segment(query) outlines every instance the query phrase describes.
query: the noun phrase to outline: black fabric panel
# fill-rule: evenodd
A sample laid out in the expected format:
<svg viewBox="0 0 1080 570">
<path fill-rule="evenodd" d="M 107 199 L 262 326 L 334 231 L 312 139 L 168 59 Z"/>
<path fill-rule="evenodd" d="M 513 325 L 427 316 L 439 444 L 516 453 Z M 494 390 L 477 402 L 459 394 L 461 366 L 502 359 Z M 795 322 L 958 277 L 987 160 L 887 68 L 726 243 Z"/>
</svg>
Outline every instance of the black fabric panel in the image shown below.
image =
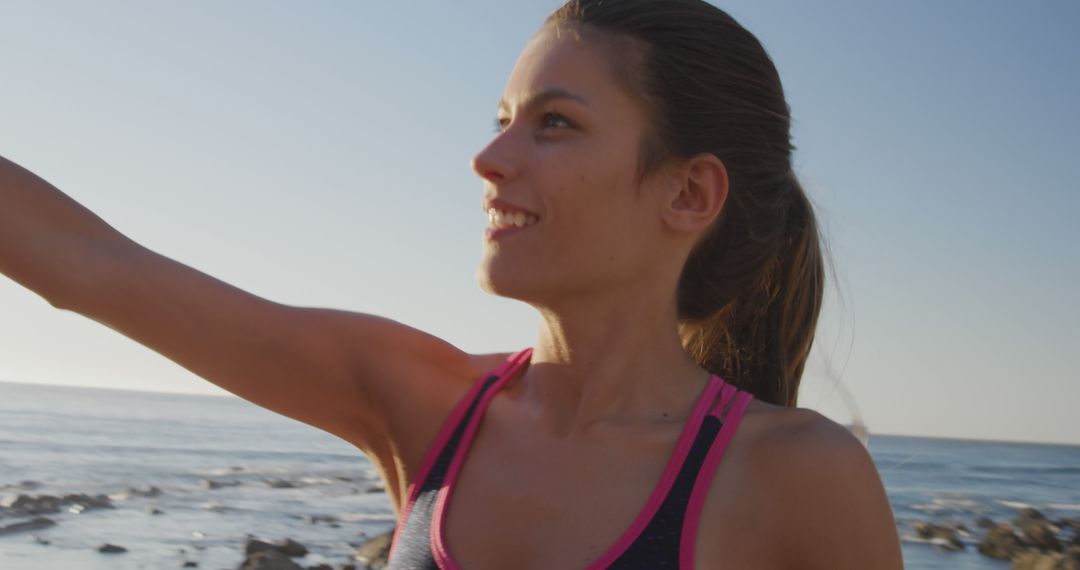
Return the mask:
<svg viewBox="0 0 1080 570">
<path fill-rule="evenodd" d="M 718 417 L 706 415 L 674 482 L 657 512 L 643 531 L 624 553 L 607 568 L 615 570 L 679 569 L 679 549 L 686 511 L 695 481 L 709 451 L 723 424 Z M 430 536 L 438 493 L 444 483 L 449 467 L 480 401 L 499 377 L 494 375 L 488 377 L 460 421 L 426 477 L 401 531 L 390 563 L 384 570 L 438 570 L 430 545 Z"/>
<path fill-rule="evenodd" d="M 607 568 L 616 570 L 678 569 L 681 537 L 686 512 L 695 481 L 710 448 L 723 424 L 716 416 L 706 415 L 673 485 L 657 512 L 637 538 L 623 554 Z"/>
<path fill-rule="evenodd" d="M 431 548 L 430 536 L 438 493 L 444 482 L 450 465 L 467 427 L 480 401 L 500 376 L 493 375 L 488 377 L 449 438 L 423 482 L 398 538 L 389 564 L 384 570 L 438 570 Z"/>
</svg>

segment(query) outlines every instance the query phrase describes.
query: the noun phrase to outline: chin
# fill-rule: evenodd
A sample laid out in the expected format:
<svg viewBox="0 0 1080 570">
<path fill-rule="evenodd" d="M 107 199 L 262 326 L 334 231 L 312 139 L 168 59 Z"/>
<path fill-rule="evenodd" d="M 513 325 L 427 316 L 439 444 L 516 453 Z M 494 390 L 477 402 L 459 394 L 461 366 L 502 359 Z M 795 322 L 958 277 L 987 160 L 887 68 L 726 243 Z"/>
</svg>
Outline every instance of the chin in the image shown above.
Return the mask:
<svg viewBox="0 0 1080 570">
<path fill-rule="evenodd" d="M 481 289 L 486 292 L 494 295 L 526 301 L 529 297 L 536 284 L 535 276 L 531 276 L 524 268 L 515 268 L 503 263 L 499 263 L 489 258 L 485 258 L 481 263 L 476 273 L 477 282 Z"/>
</svg>

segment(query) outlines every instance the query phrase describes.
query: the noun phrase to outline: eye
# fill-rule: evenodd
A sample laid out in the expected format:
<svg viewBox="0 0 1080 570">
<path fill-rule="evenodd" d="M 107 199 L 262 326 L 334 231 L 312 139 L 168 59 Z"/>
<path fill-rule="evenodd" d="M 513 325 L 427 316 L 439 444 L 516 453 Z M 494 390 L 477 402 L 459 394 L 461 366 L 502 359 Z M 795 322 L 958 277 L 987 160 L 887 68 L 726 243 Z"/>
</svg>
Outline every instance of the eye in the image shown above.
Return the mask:
<svg viewBox="0 0 1080 570">
<path fill-rule="evenodd" d="M 561 115 L 553 112 L 548 112 L 543 115 L 542 120 L 542 128 L 547 128 L 552 127 L 557 128 L 561 126 L 566 128 L 573 127 L 573 124 L 567 119 Z M 500 117 L 496 117 L 493 122 L 493 133 L 502 133 L 510 122 L 510 118 Z"/>
<path fill-rule="evenodd" d="M 555 126 L 559 123 L 561 123 L 567 127 L 572 127 L 572 124 L 564 117 L 556 113 L 549 112 L 544 114 L 543 119 L 543 127 Z"/>
</svg>

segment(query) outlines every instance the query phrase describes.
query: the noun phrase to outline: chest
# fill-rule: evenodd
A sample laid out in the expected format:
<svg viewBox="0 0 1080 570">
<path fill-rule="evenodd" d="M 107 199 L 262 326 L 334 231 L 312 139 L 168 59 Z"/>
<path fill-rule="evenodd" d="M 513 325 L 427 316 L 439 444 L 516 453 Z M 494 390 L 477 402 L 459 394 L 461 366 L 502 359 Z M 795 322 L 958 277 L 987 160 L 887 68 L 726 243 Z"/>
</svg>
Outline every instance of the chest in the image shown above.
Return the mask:
<svg viewBox="0 0 1080 570">
<path fill-rule="evenodd" d="M 654 429 L 628 437 L 614 437 L 557 445 L 530 440 L 526 435 L 488 425 L 478 432 L 467 453 L 437 525 L 452 559 L 466 570 L 565 568 L 582 569 L 612 553 L 618 544 L 634 540 L 637 526 L 648 522 L 649 504 L 664 499 L 662 481 L 679 437 L 682 426 Z M 683 522 L 696 524 L 695 569 L 778 568 L 771 560 L 770 514 L 755 508 L 755 491 L 740 469 L 740 457 L 729 448 L 709 484 L 699 519 Z"/>
</svg>

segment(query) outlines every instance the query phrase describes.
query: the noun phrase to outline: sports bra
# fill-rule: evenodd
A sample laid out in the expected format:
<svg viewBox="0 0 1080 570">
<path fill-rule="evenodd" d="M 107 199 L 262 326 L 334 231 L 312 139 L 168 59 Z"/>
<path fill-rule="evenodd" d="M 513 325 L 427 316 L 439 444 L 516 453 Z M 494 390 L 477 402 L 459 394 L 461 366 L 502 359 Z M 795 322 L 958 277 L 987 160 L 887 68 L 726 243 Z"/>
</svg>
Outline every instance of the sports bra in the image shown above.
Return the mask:
<svg viewBox="0 0 1080 570">
<path fill-rule="evenodd" d="M 752 397 L 714 374 L 700 396 L 659 481 L 644 507 L 618 540 L 584 570 L 692 569 L 697 526 L 712 476 Z M 513 354 L 502 366 L 476 381 L 450 414 L 426 453 L 417 476 L 408 489 L 408 499 L 399 516 L 391 544 L 386 570 L 463 570 L 452 558 L 446 545 L 445 520 L 448 499 L 486 407 L 498 391 L 531 356 L 532 348 Z M 728 412 L 727 420 L 722 420 L 725 408 Z M 719 403 L 712 405 L 719 394 Z"/>
</svg>

